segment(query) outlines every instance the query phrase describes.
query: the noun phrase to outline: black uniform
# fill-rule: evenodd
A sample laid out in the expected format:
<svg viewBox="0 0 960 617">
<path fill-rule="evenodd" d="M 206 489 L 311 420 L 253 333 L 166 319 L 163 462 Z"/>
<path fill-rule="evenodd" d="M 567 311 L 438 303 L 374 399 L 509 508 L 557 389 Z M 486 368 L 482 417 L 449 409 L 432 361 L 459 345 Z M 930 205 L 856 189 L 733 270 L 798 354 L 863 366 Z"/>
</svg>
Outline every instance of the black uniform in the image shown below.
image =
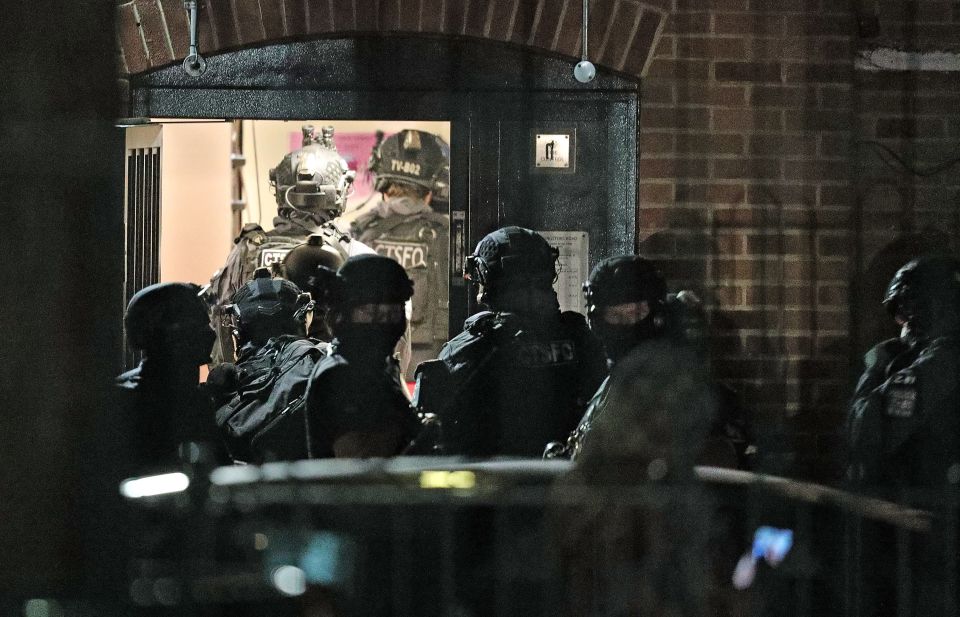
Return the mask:
<svg viewBox="0 0 960 617">
<path fill-rule="evenodd" d="M 364 439 L 363 447 L 371 455 L 387 456 L 400 453 L 417 436 L 419 422 L 405 393 L 405 386 L 399 379 L 399 366 L 393 358 L 374 358 L 364 354 L 355 354 L 335 340 L 332 345 L 333 352 L 318 363 L 309 385 L 308 410 L 311 457 L 324 458 L 337 456 L 340 439 Z M 358 444 L 351 443 L 344 448 Z"/>
<path fill-rule="evenodd" d="M 381 202 L 376 208 L 356 221 L 353 230 L 358 239 L 371 247 L 379 254 L 393 259 L 402 265 L 414 283 L 410 321 L 412 338 L 412 361 L 409 366 L 411 370 L 423 361 L 437 358 L 441 347 L 448 338 L 449 228 L 449 215 L 434 212 L 425 202 L 409 197 L 398 197 Z"/>
<path fill-rule="evenodd" d="M 482 312 L 466 320 L 464 332 L 447 343 L 437 361 L 423 365 L 419 372 L 416 402 L 421 411 L 437 414 L 440 421 L 444 453 L 479 456 L 506 455 L 539 457 L 547 443 L 569 433 L 582 415 L 586 403 L 606 375 L 606 365 L 601 348 L 590 332 L 582 315 L 558 310 L 544 315 Z"/>
<path fill-rule="evenodd" d="M 900 550 L 890 529 L 864 523 L 861 537 L 864 614 L 893 614 L 897 604 L 908 603 L 914 614 L 956 614 L 957 596 L 946 593 L 957 582 L 946 580 L 959 549 L 955 530 L 959 522 L 955 505 L 960 477 L 960 322 L 960 264 L 946 257 L 925 257 L 908 263 L 894 276 L 883 302 L 891 314 L 904 327 L 902 336 L 876 345 L 865 357 L 865 369 L 855 393 L 848 420 L 849 466 L 847 472 L 848 483 L 856 490 L 932 511 L 936 515 L 929 533 L 912 537 L 907 553 Z M 904 563 L 908 564 L 912 581 L 910 598 L 895 598 L 897 572 Z"/>
</svg>

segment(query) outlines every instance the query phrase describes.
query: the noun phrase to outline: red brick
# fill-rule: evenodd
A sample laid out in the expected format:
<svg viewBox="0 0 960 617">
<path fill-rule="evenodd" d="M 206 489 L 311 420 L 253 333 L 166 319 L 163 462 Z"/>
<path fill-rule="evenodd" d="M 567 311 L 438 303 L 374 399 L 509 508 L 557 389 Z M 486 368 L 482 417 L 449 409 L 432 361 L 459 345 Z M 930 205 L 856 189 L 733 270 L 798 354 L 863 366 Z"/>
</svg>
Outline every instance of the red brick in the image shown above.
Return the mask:
<svg viewBox="0 0 960 617">
<path fill-rule="evenodd" d="M 265 33 L 267 39 L 276 39 L 285 36 L 283 9 L 283 3 L 279 2 L 267 0 L 260 0 L 260 6 L 261 16 Z"/>
<path fill-rule="evenodd" d="M 782 116 L 780 111 L 750 109 L 744 110 L 712 109 L 712 129 L 716 131 L 734 131 L 738 132 L 757 131 L 777 131 L 782 129 Z"/>
<path fill-rule="evenodd" d="M 671 206 L 666 208 L 658 207 L 640 207 L 638 216 L 638 220 L 640 228 L 662 228 L 667 227 L 676 228 L 703 229 L 708 223 L 708 211 L 703 208 L 694 208 Z"/>
<path fill-rule="evenodd" d="M 853 141 L 850 136 L 839 134 L 820 134 L 819 139 L 820 143 L 818 153 L 821 158 L 830 158 L 845 159 L 850 156 L 852 151 Z"/>
<path fill-rule="evenodd" d="M 168 43 L 166 27 L 164 23 L 160 7 L 155 0 L 137 0 L 136 4 L 140 20 L 140 28 L 145 41 L 151 66 L 158 67 L 171 63 L 173 59 L 172 51 Z"/>
<path fill-rule="evenodd" d="M 718 85 L 704 84 L 703 87 L 691 87 L 679 86 L 683 102 L 695 105 L 705 105 L 719 107 L 744 107 L 746 103 L 746 97 L 747 87 L 742 85 Z"/>
<path fill-rule="evenodd" d="M 422 0 L 421 5 L 421 32 L 438 33 L 444 31 L 444 0 Z"/>
<path fill-rule="evenodd" d="M 641 109 L 640 118 L 641 125 L 644 129 L 653 128 L 672 128 L 693 130 L 709 128 L 709 113 L 708 109 L 672 108 L 653 108 L 648 106 Z"/>
<path fill-rule="evenodd" d="M 421 9 L 421 0 L 400 0 L 398 29 L 405 32 L 420 32 Z"/>
<path fill-rule="evenodd" d="M 459 35 L 464 33 L 465 23 L 467 12 L 472 0 L 463 0 L 463 2 L 452 2 L 449 0 L 445 0 L 444 4 L 445 10 L 445 19 L 443 28 L 443 32 L 450 35 Z"/>
<path fill-rule="evenodd" d="M 766 209 L 761 207 L 737 205 L 738 206 L 720 206 L 715 208 L 713 212 L 714 218 L 714 222 L 717 227 L 745 227 L 764 226 L 776 222 L 773 214 Z"/>
<path fill-rule="evenodd" d="M 659 81 L 652 79 L 645 79 L 641 84 L 641 105 L 650 104 L 675 104 L 674 84 L 668 81 Z"/>
<path fill-rule="evenodd" d="M 822 85 L 818 87 L 818 107 L 822 109 L 839 110 L 850 110 L 854 108 L 857 94 L 852 90 L 852 84 L 844 85 Z M 869 109 L 869 108 L 859 104 L 858 109 Z"/>
<path fill-rule="evenodd" d="M 553 48 L 553 42 L 557 33 L 557 29 L 562 11 L 565 3 L 554 0 L 540 0 L 537 4 L 537 18 L 535 22 L 535 27 L 530 40 L 530 44 L 534 46 L 549 50 Z"/>
<path fill-rule="evenodd" d="M 378 0 L 378 12 L 377 31 L 384 32 L 396 31 L 400 29 L 401 11 L 401 0 Z"/>
<path fill-rule="evenodd" d="M 568 0 L 566 4 L 566 9 L 558 25 L 558 33 L 555 50 L 559 53 L 578 58 L 581 54 L 581 42 L 582 14 L 581 3 L 574 0 Z"/>
<path fill-rule="evenodd" d="M 847 113 L 838 113 L 825 110 L 809 110 L 805 109 L 795 113 L 789 113 L 785 114 L 786 131 L 848 131 L 852 129 L 852 116 Z"/>
<path fill-rule="evenodd" d="M 848 229 L 851 224 L 851 210 L 847 208 L 820 208 L 814 209 L 810 207 L 798 208 L 788 207 L 782 210 L 783 223 L 788 226 L 802 227 L 806 226 L 821 229 Z"/>
<path fill-rule="evenodd" d="M 493 11 L 491 15 L 489 31 L 487 35 L 490 39 L 502 41 L 509 41 L 512 34 L 513 21 L 517 6 L 517 0 L 495 0 L 493 7 Z"/>
<path fill-rule="evenodd" d="M 301 35 L 307 33 L 309 20 L 306 11 L 307 4 L 302 0 L 283 0 L 284 13 L 287 35 Z"/>
<path fill-rule="evenodd" d="M 539 10 L 540 2 L 534 2 L 521 0 L 517 0 L 516 5 L 516 11 L 513 18 L 513 28 L 509 40 L 514 43 L 526 45 L 533 35 L 534 24 Z"/>
<path fill-rule="evenodd" d="M 748 2 L 745 0 L 676 0 L 675 5 L 675 12 L 701 12 L 705 11 L 714 12 L 746 11 Z"/>
<path fill-rule="evenodd" d="M 714 75 L 717 81 L 758 82 L 774 82 L 779 83 L 781 79 L 781 65 L 777 63 L 735 62 L 714 62 Z"/>
<path fill-rule="evenodd" d="M 640 20 L 633 42 L 624 59 L 621 69 L 629 74 L 641 76 L 650 56 L 651 49 L 654 45 L 655 38 L 662 22 L 667 18 L 658 12 L 645 10 L 641 14 Z"/>
<path fill-rule="evenodd" d="M 675 151 L 674 142 L 674 135 L 671 133 L 661 133 L 646 131 L 640 135 L 640 152 L 641 156 L 656 154 L 671 153 Z"/>
<path fill-rule="evenodd" d="M 358 29 L 357 20 L 357 12 L 354 6 L 353 0 L 333 0 L 332 4 L 323 0 L 307 0 L 307 9 L 310 27 L 310 32 L 341 31 L 354 31 Z"/>
<path fill-rule="evenodd" d="M 751 106 L 758 107 L 785 107 L 789 108 L 811 106 L 817 102 L 815 89 L 791 86 L 754 85 L 751 90 L 750 101 Z"/>
<path fill-rule="evenodd" d="M 598 60 L 601 56 L 601 50 L 609 28 L 615 17 L 617 0 L 590 0 L 590 9 L 588 29 L 589 56 Z"/>
<path fill-rule="evenodd" d="M 847 234 L 842 235 L 820 235 L 817 240 L 818 250 L 818 254 L 822 256 L 840 256 L 842 257 L 849 256 L 852 250 L 853 246 L 851 239 Z"/>
<path fill-rule="evenodd" d="M 713 289 L 714 296 L 719 305 L 733 307 L 745 305 L 744 298 L 744 291 L 742 287 L 732 286 L 721 286 Z M 731 342 L 727 344 L 729 345 L 734 341 L 739 348 L 740 341 L 739 337 L 731 337 Z"/>
<path fill-rule="evenodd" d="M 707 161 L 702 159 L 641 159 L 639 167 L 640 177 L 644 179 L 663 178 L 707 178 Z"/>
<path fill-rule="evenodd" d="M 761 183 L 763 184 L 749 184 L 746 197 L 746 203 L 754 205 L 804 205 L 815 206 L 817 202 L 817 187 L 812 185 Z"/>
<path fill-rule="evenodd" d="M 844 308 L 849 305 L 849 295 L 847 286 L 829 285 L 819 287 L 817 300 L 819 305 L 830 305 Z"/>
<path fill-rule="evenodd" d="M 852 61 L 848 63 L 827 64 L 785 63 L 784 76 L 786 81 L 795 83 L 799 82 L 806 83 L 848 83 L 852 81 L 853 75 L 853 66 Z"/>
<path fill-rule="evenodd" d="M 683 154 L 742 154 L 744 150 L 744 138 L 740 135 L 681 134 L 677 134 L 676 139 L 676 152 Z"/>
<path fill-rule="evenodd" d="M 723 204 L 728 205 L 739 204 L 744 201 L 745 189 L 742 184 L 681 184 L 676 187 L 676 198 L 677 202 Z"/>
<path fill-rule="evenodd" d="M 653 53 L 653 58 L 674 59 L 677 57 L 675 50 L 676 46 L 676 37 L 672 36 L 664 36 L 659 40 Z"/>
<path fill-rule="evenodd" d="M 260 11 L 259 0 L 233 0 L 234 8 L 239 29 L 239 37 L 241 45 L 265 39 L 264 26 Z"/>
<path fill-rule="evenodd" d="M 134 74 L 147 70 L 150 66 L 148 55 L 140 34 L 134 4 L 118 5 L 117 12 L 117 24 L 120 42 L 128 72 Z"/>
<path fill-rule="evenodd" d="M 671 78 L 679 80 L 707 80 L 709 77 L 710 66 L 709 62 L 701 60 L 680 60 L 662 59 L 658 58 L 649 66 L 648 76 L 652 78 Z"/>
<path fill-rule="evenodd" d="M 806 15 L 799 26 L 798 30 L 808 36 L 825 35 L 839 35 L 856 36 L 856 26 L 851 16 L 816 16 Z"/>
<path fill-rule="evenodd" d="M 668 16 L 665 32 L 679 34 L 707 34 L 711 33 L 711 23 L 712 21 L 710 13 L 674 13 Z"/>
<path fill-rule="evenodd" d="M 668 280 L 674 281 L 685 280 L 703 280 L 706 275 L 706 263 L 701 259 L 694 259 L 674 258 L 657 263 L 658 268 Z"/>
<path fill-rule="evenodd" d="M 357 31 L 362 32 L 378 32 L 380 21 L 380 0 L 354 0 L 356 25 Z"/>
<path fill-rule="evenodd" d="M 739 38 L 694 37 L 682 37 L 677 42 L 677 57 L 691 59 L 729 59 L 740 60 L 746 58 L 746 48 L 745 41 Z"/>
<path fill-rule="evenodd" d="M 670 257 L 674 257 L 677 252 L 677 245 L 675 235 L 670 232 L 659 232 L 650 235 L 639 242 L 639 252 L 649 258 L 655 258 L 663 256 Z"/>
<path fill-rule="evenodd" d="M 733 256 L 740 255 L 746 252 L 746 237 L 742 234 L 718 233 L 714 239 L 713 247 L 716 255 L 727 256 Z"/>
<path fill-rule="evenodd" d="M 782 156 L 787 157 L 812 156 L 816 154 L 817 141 L 816 136 L 808 135 L 787 135 L 761 134 L 750 136 L 749 147 L 749 153 L 753 155 L 766 156 Z"/>
<path fill-rule="evenodd" d="M 639 189 L 639 201 L 641 205 L 654 203 L 663 204 L 671 204 L 674 200 L 674 185 L 671 183 L 659 183 L 641 182 Z"/>
<path fill-rule="evenodd" d="M 225 49 L 237 46 L 240 41 L 236 26 L 233 9 L 233 4 L 231 0 L 204 0 L 204 10 L 199 12 L 208 16 L 216 38 L 219 50 Z"/>
<path fill-rule="evenodd" d="M 783 173 L 781 160 L 775 159 L 741 159 L 718 159 L 711 162 L 713 178 L 750 179 L 777 179 L 782 177 Z"/>
<path fill-rule="evenodd" d="M 611 17 L 611 26 L 604 42 L 598 40 L 598 44 L 603 42 L 603 50 L 599 57 L 602 64 L 618 69 L 622 64 L 633 41 L 635 26 L 638 25 L 642 10 L 637 4 L 618 1 L 615 6 L 615 12 Z"/>
<path fill-rule="evenodd" d="M 785 175 L 787 179 L 820 182 L 846 182 L 851 180 L 851 169 L 849 165 L 840 163 L 836 161 L 803 161 L 791 162 L 785 166 Z"/>
<path fill-rule="evenodd" d="M 713 32 L 717 34 L 743 34 L 757 36 L 784 36 L 784 18 L 780 15 L 768 15 L 745 13 L 738 14 L 734 13 L 720 14 L 715 16 Z"/>
<path fill-rule="evenodd" d="M 189 50 L 189 19 L 181 0 L 161 0 L 160 2 L 173 50 L 175 58 L 184 58 Z M 198 26 L 205 21 L 201 15 L 198 19 Z M 201 46 L 201 50 L 213 48 L 210 46 Z"/>
<path fill-rule="evenodd" d="M 792 12 L 804 12 L 809 9 L 809 4 L 808 0 L 750 0 L 750 10 L 756 12 L 773 12 L 777 13 Z M 787 18 L 794 19 L 794 15 Z"/>
<path fill-rule="evenodd" d="M 876 123 L 876 137 L 881 138 L 905 138 L 928 137 L 940 137 L 944 135 L 944 126 L 942 118 L 928 117 L 911 117 L 907 118 L 896 117 L 892 118 L 879 118 Z"/>
<path fill-rule="evenodd" d="M 847 186 L 840 187 L 838 186 L 823 186 L 820 191 L 820 207 L 831 206 L 851 206 L 854 202 L 854 192 L 852 188 Z"/>
</svg>

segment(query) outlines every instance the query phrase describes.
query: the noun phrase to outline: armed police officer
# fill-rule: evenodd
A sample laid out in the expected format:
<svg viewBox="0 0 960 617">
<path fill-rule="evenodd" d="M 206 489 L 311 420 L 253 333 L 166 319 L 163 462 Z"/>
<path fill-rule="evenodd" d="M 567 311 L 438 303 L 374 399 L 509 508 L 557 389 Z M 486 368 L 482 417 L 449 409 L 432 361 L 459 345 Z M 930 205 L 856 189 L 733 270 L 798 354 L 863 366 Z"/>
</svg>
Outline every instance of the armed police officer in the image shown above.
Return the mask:
<svg viewBox="0 0 960 617">
<path fill-rule="evenodd" d="M 329 322 L 334 336 L 330 354 L 318 364 L 311 379 L 307 399 L 311 457 L 379 457 L 400 454 L 418 435 L 420 426 L 400 377 L 399 365 L 392 352 L 406 329 L 405 304 L 413 294 L 413 284 L 399 263 L 379 255 L 359 255 L 347 259 L 336 275 L 336 286 L 330 304 Z"/>
<path fill-rule="evenodd" d="M 892 561 L 891 533 L 863 524 L 864 588 L 870 592 L 863 599 L 876 614 L 892 614 L 894 605 L 908 603 L 916 614 L 955 614 L 958 598 L 948 592 L 956 589 L 956 580 L 949 580 L 958 549 L 956 538 L 957 512 L 955 506 L 960 473 L 960 304 L 960 262 L 947 256 L 929 256 L 909 261 L 893 276 L 882 302 L 901 329 L 900 336 L 879 343 L 865 355 L 865 368 L 856 390 L 848 419 L 849 464 L 846 478 L 853 487 L 867 493 L 930 510 L 937 514 L 929 534 L 917 537 L 906 554 L 899 553 L 900 564 L 909 563 L 913 581 L 911 598 L 892 598 L 888 596 L 903 587 L 895 584 L 898 566 Z"/>
<path fill-rule="evenodd" d="M 375 176 L 375 190 L 383 194 L 383 200 L 354 222 L 353 231 L 357 238 L 374 248 L 377 253 L 392 258 L 402 265 L 415 284 L 410 317 L 412 336 L 412 361 L 409 366 L 409 378 L 419 362 L 436 358 L 442 345 L 448 339 L 449 225 L 449 146 L 439 136 L 422 131 L 405 129 L 389 137 L 374 150 L 369 167 Z"/>
<path fill-rule="evenodd" d="M 957 387 L 960 364 L 960 266 L 953 258 L 934 256 L 913 260 L 902 267 L 890 281 L 883 303 L 902 330 L 900 336 L 881 342 L 866 354 L 864 372 L 857 387 L 848 423 L 850 452 L 849 481 L 896 500 L 905 489 L 922 487 L 930 489 L 943 488 L 951 466 L 960 461 L 960 392 Z"/>
<path fill-rule="evenodd" d="M 751 439 L 743 415 L 730 392 L 707 378 L 709 362 L 707 358 L 705 324 L 699 302 L 691 292 L 668 294 L 666 282 L 654 264 L 641 256 L 627 255 L 605 259 L 592 270 L 584 289 L 590 327 L 602 343 L 613 372 L 626 356 L 638 356 L 632 365 L 640 367 L 672 367 L 663 374 L 669 376 L 675 371 L 690 376 L 696 372 L 708 385 L 712 400 L 701 407 L 710 413 L 695 420 L 704 423 L 705 442 L 701 462 L 721 466 L 745 466 Z M 544 454 L 548 458 L 578 458 L 585 444 L 592 439 L 591 432 L 610 407 L 610 385 L 612 378 L 608 378 L 591 399 L 586 412 L 577 427 L 564 444 L 552 443 Z M 664 394 L 684 390 L 680 383 L 659 378 Z M 608 418 L 608 424 L 624 426 L 632 422 L 644 423 L 640 418 Z M 634 379 L 645 379 L 641 372 L 635 372 Z M 654 392 L 647 392 L 653 401 L 658 395 Z M 626 434 L 614 429 L 609 435 Z M 642 358 L 659 359 L 651 364 Z M 679 414 L 688 411 L 671 407 Z M 632 413 L 628 408 L 617 412 Z M 612 444 L 599 444 L 604 448 Z"/>
<path fill-rule="evenodd" d="M 124 415 L 120 420 L 129 438 L 127 463 L 134 467 L 145 467 L 178 462 L 187 453 L 182 447 L 187 444 L 198 444 L 207 456 L 222 460 L 223 452 L 213 419 L 213 407 L 199 383 L 199 366 L 208 362 L 214 338 L 198 286 L 186 283 L 160 283 L 143 288 L 130 299 L 124 320 L 128 345 L 142 353 L 142 360 L 136 368 L 120 375 L 116 382 Z"/>
<path fill-rule="evenodd" d="M 306 338 L 307 321 L 314 304 L 309 295 L 287 280 L 272 277 L 269 268 L 259 268 L 253 279 L 238 290 L 226 308 L 231 317 L 232 331 L 239 352 L 237 362 L 220 364 L 212 370 L 208 379 L 208 388 L 216 392 L 217 405 L 216 420 L 233 460 L 255 463 L 267 461 L 304 459 L 308 457 L 306 423 L 304 414 L 307 384 L 317 362 L 326 355 L 326 344 Z"/>
<path fill-rule="evenodd" d="M 332 220 L 342 213 L 354 175 L 335 147 L 332 127 L 325 127 L 318 137 L 310 124 L 303 127 L 303 147 L 286 155 L 276 167 L 270 170 L 270 183 L 274 190 L 278 206 L 278 213 L 272 230 L 266 232 L 259 224 L 251 223 L 244 227 L 224 265 L 213 277 L 205 296 L 213 309 L 215 323 L 224 317 L 222 307 L 227 304 L 235 291 L 252 278 L 257 267 L 279 268 L 286 254 L 312 234 L 318 234 L 324 243 L 345 258 L 350 255 L 373 252 L 368 247 L 337 227 Z M 219 341 L 214 353 L 214 362 L 231 360 L 233 356 L 228 329 L 216 323 Z"/>
<path fill-rule="evenodd" d="M 312 316 L 308 328 L 308 336 L 321 341 L 330 342 L 333 337 L 328 320 L 329 305 L 336 282 L 336 273 L 346 260 L 339 252 L 324 242 L 322 236 L 315 234 L 310 236 L 305 244 L 301 244 L 290 251 L 283 260 L 283 268 L 286 278 L 302 290 L 310 294 L 314 302 Z"/>
<path fill-rule="evenodd" d="M 468 318 L 463 332 L 445 345 L 438 360 L 420 365 L 415 401 L 420 411 L 436 414 L 439 419 L 444 453 L 478 456 L 507 455 L 539 457 L 546 443 L 566 436 L 582 415 L 585 405 L 607 372 L 601 346 L 591 334 L 581 314 L 560 311 L 557 296 L 552 286 L 557 274 L 558 251 L 535 232 L 521 227 L 504 227 L 485 236 L 468 259 L 466 276 L 480 287 L 478 300 L 490 309 Z"/>
</svg>

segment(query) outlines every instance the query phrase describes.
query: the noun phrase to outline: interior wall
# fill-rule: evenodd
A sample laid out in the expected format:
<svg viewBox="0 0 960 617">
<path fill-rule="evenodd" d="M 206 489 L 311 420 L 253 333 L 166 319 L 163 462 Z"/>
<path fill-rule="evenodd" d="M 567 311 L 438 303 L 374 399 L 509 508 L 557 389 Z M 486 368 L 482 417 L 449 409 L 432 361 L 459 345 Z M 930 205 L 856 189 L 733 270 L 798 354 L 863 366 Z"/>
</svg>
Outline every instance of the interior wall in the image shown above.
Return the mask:
<svg viewBox="0 0 960 617">
<path fill-rule="evenodd" d="M 163 124 L 161 204 L 160 277 L 161 282 L 183 281 L 205 284 L 216 270 L 222 267 L 232 242 L 231 221 L 231 124 L 226 122 L 185 122 Z"/>
<path fill-rule="evenodd" d="M 368 120 L 348 121 L 306 120 L 277 121 L 252 120 L 243 122 L 243 148 L 246 159 L 242 172 L 247 204 L 243 214 L 243 223 L 257 222 L 269 230 L 272 226 L 272 220 L 277 214 L 276 200 L 269 183 L 268 173 L 290 151 L 291 135 L 299 136 L 303 125 L 311 124 L 319 130 L 323 126 L 334 126 L 334 140 L 342 154 L 347 154 L 341 143 L 345 135 L 361 133 L 369 135 L 380 129 L 388 136 L 403 129 L 418 129 L 438 135 L 450 144 L 450 124 L 445 122 L 373 121 Z M 347 221 L 352 220 L 358 212 L 351 209 L 364 200 L 364 195 L 358 195 L 348 200 L 347 213 L 343 218 Z M 370 152 L 359 153 L 355 162 L 346 157 L 352 169 L 357 165 L 365 168 Z"/>
</svg>

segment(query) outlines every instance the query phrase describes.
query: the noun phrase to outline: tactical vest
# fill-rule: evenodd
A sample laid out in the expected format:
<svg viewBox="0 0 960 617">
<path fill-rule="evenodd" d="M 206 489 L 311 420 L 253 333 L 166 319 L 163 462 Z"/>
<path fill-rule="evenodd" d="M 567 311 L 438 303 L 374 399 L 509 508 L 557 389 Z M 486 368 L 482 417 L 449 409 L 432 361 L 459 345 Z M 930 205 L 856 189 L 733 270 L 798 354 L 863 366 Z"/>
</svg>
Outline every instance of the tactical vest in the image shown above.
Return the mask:
<svg viewBox="0 0 960 617">
<path fill-rule="evenodd" d="M 397 215 L 384 218 L 374 218 L 359 230 L 358 239 L 368 244 L 379 254 L 390 258 L 401 264 L 414 284 L 411 323 L 415 360 L 436 358 L 449 333 L 448 316 L 449 246 L 449 217 L 433 212 L 423 212 L 406 216 Z"/>
<path fill-rule="evenodd" d="M 283 276 L 282 262 L 288 252 L 306 241 L 307 230 L 301 235 L 283 235 L 274 230 L 267 232 L 258 224 L 252 223 L 244 226 L 223 268 L 212 277 L 210 285 L 204 293 L 204 297 L 210 306 L 212 323 L 218 338 L 213 351 L 211 364 L 215 366 L 221 362 L 233 360 L 234 351 L 228 323 L 223 314 L 222 307 L 230 303 L 235 292 L 253 278 L 256 269 L 263 266 L 270 267 L 276 276 Z M 350 236 L 343 233 L 329 222 L 322 225 L 317 232 L 323 236 L 325 243 L 339 252 L 345 260 L 349 255 Z"/>
<path fill-rule="evenodd" d="M 438 415 L 445 454 L 541 456 L 547 443 L 566 437 L 582 416 L 586 403 L 605 376 L 605 360 L 601 349 L 587 327 L 583 316 L 572 312 L 544 317 L 538 329 L 530 328 L 513 314 L 484 312 L 467 319 L 464 331 L 445 346 L 438 361 L 426 363 L 418 369 L 418 383 L 414 403 L 420 412 Z"/>
</svg>

